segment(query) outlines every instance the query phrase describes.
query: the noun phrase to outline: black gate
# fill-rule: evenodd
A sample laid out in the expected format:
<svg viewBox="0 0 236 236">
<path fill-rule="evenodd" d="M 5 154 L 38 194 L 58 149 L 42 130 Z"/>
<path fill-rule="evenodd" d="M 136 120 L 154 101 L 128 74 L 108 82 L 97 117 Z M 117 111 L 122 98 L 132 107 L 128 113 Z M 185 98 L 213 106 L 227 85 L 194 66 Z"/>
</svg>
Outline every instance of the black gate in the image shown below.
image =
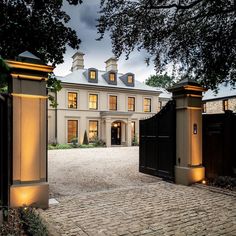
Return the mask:
<svg viewBox="0 0 236 236">
<path fill-rule="evenodd" d="M 176 157 L 176 118 L 175 101 L 169 101 L 163 109 L 158 113 L 154 116 L 148 119 L 140 121 L 140 136 L 139 159 L 139 170 L 140 172 L 164 178 L 172 180 L 174 179 L 174 169 Z"/>
<path fill-rule="evenodd" d="M 219 176 L 231 176 L 235 174 L 236 166 L 236 114 L 229 111 L 227 111 L 223 114 L 204 114 L 203 117 L 203 165 L 206 169 L 206 178 L 213 178 Z"/>
<path fill-rule="evenodd" d="M 1 205 L 6 206 L 10 205 L 9 204 L 9 188 L 10 184 L 11 164 L 10 166 L 11 158 L 11 154 L 12 138 L 11 132 L 12 128 L 11 107 L 11 98 L 9 95 L 3 94 L 1 95 L 0 96 L 0 195 Z"/>
</svg>

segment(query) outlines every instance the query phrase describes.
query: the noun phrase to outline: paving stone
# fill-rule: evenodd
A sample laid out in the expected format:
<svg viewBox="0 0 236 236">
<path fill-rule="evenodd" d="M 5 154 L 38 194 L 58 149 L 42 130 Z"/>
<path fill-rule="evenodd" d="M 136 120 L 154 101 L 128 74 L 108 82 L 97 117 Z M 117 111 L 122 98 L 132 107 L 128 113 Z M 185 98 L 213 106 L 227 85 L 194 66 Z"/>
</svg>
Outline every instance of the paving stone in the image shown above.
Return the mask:
<svg viewBox="0 0 236 236">
<path fill-rule="evenodd" d="M 87 235 L 91 236 L 124 235 L 176 235 L 180 236 L 191 235 L 201 236 L 206 235 L 227 235 L 231 236 L 236 235 L 236 196 L 216 191 L 212 192 L 207 188 L 200 188 L 197 186 L 187 187 L 173 184 L 162 181 L 155 183 L 118 189 L 107 191 L 97 192 L 58 198 L 59 204 L 51 205 L 49 209 L 44 211 L 40 210 L 40 215 L 62 235 Z"/>
</svg>

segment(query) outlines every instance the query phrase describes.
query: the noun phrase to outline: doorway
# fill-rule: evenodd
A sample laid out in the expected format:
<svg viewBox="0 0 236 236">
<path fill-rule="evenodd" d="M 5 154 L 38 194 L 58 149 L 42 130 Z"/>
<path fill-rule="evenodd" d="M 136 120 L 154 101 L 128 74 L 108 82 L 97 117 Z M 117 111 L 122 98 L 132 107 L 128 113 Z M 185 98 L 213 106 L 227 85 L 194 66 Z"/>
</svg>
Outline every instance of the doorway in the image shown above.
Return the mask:
<svg viewBox="0 0 236 236">
<path fill-rule="evenodd" d="M 111 132 L 111 145 L 121 145 L 121 122 L 114 122 L 112 123 Z"/>
</svg>

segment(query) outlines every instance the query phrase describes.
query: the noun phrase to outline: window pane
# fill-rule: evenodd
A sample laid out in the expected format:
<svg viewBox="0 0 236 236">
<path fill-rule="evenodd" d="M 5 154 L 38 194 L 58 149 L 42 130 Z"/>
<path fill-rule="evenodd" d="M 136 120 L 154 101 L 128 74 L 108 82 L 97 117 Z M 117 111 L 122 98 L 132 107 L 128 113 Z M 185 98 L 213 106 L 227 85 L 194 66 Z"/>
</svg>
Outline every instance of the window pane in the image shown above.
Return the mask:
<svg viewBox="0 0 236 236">
<path fill-rule="evenodd" d="M 90 94 L 89 97 L 89 109 L 98 109 L 98 95 L 94 94 Z"/>
<path fill-rule="evenodd" d="M 135 98 L 133 97 L 128 97 L 128 111 L 135 111 Z"/>
<path fill-rule="evenodd" d="M 133 76 L 132 75 L 128 75 L 128 83 L 133 83 Z"/>
<path fill-rule="evenodd" d="M 77 107 L 77 93 L 75 93 L 69 92 L 68 95 L 68 108 L 71 108 L 76 109 Z"/>
<path fill-rule="evenodd" d="M 223 100 L 223 111 L 229 110 L 228 109 L 228 100 Z"/>
<path fill-rule="evenodd" d="M 145 98 L 144 101 L 144 112 L 151 112 L 151 99 L 147 98 Z"/>
<path fill-rule="evenodd" d="M 110 110 L 117 110 L 117 96 L 110 96 L 109 99 L 109 106 Z"/>
<path fill-rule="evenodd" d="M 73 138 L 78 138 L 78 121 L 76 120 L 68 120 L 68 133 L 67 131 L 68 135 L 68 139 L 67 142 L 70 143 Z"/>
<path fill-rule="evenodd" d="M 135 133 L 135 122 L 131 122 L 131 135 L 132 141 L 134 141 Z"/>
<path fill-rule="evenodd" d="M 98 138 L 98 121 L 89 121 L 89 141 L 91 142 Z"/>
<path fill-rule="evenodd" d="M 96 79 L 96 71 L 90 71 L 90 77 L 89 75 L 90 79 Z"/>
<path fill-rule="evenodd" d="M 110 73 L 109 76 L 109 80 L 111 81 L 115 81 L 115 74 L 114 73 Z"/>
</svg>

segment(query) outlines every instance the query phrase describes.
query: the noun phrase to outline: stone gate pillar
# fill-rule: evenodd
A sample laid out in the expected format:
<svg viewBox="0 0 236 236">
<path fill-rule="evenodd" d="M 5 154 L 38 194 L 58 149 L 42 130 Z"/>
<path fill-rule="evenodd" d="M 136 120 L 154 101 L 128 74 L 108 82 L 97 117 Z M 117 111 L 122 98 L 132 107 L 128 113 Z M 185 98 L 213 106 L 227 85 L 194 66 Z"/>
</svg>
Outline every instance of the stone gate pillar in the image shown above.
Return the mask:
<svg viewBox="0 0 236 236">
<path fill-rule="evenodd" d="M 46 81 L 48 77 L 48 73 L 53 71 L 53 67 L 44 65 L 39 58 L 28 52 L 26 52 L 19 55 L 16 61 L 6 61 L 11 70 L 11 75 L 10 92 L 12 96 L 12 118 L 13 122 L 12 159 L 12 182 L 10 188 L 10 207 L 19 207 L 24 205 L 44 208 L 48 208 L 49 190 L 48 192 L 49 187 L 47 181 L 47 102 Z"/>
<path fill-rule="evenodd" d="M 176 102 L 176 155 L 175 178 L 175 183 L 180 184 L 187 185 L 203 180 L 205 176 L 205 170 L 202 164 L 202 92 L 206 90 L 197 83 L 189 79 L 184 79 L 168 90 L 173 93 L 173 98 Z"/>
</svg>

